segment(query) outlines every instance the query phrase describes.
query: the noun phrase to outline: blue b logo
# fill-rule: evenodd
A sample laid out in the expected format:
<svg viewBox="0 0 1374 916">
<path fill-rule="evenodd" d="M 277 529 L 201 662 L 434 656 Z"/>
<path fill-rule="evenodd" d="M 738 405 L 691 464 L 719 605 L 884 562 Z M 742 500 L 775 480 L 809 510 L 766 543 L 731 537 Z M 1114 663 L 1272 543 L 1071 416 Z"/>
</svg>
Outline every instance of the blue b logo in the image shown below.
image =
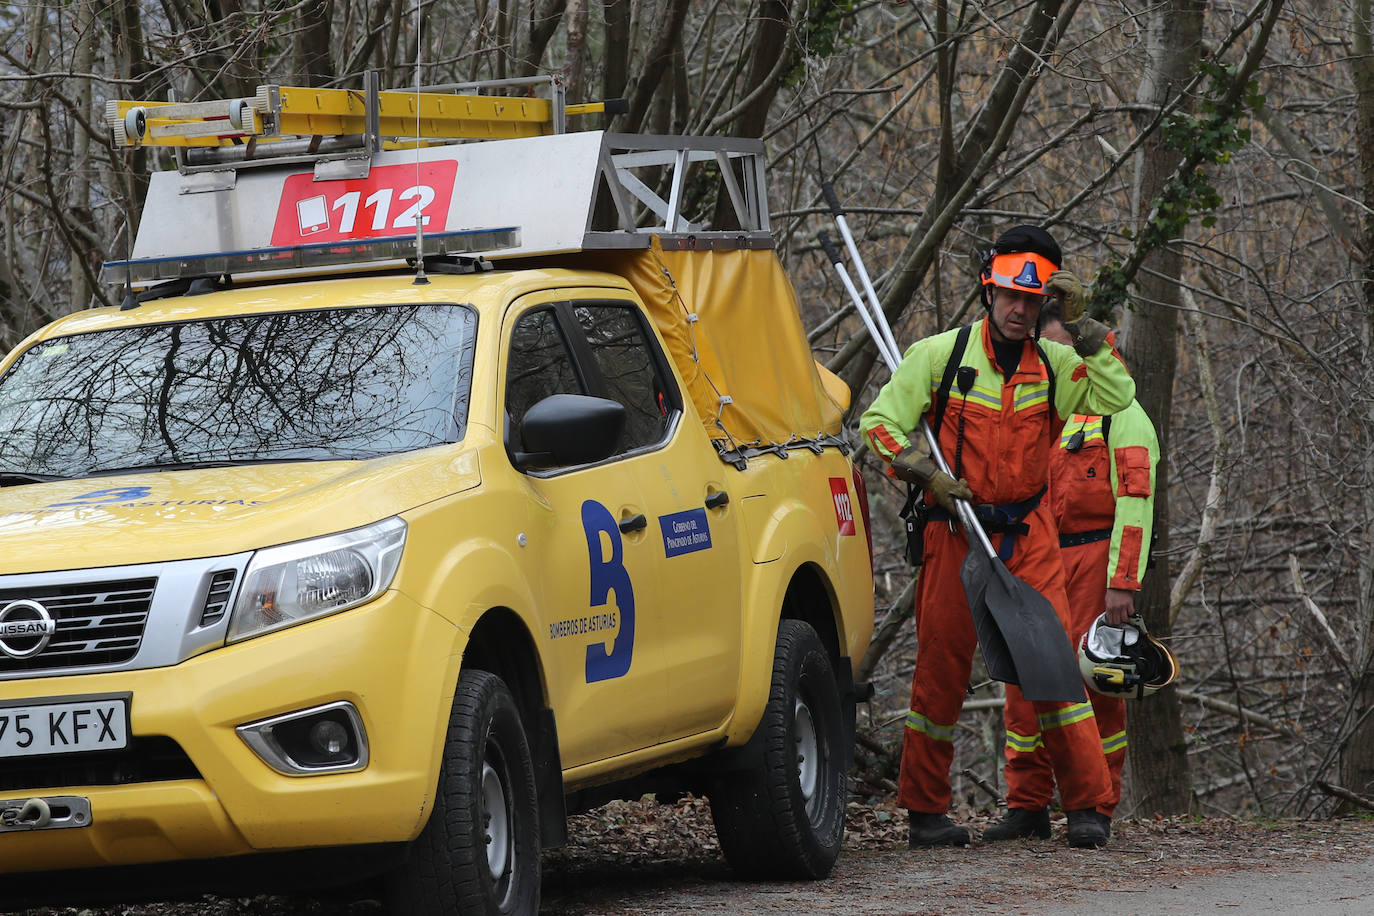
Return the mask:
<svg viewBox="0 0 1374 916">
<path fill-rule="evenodd" d="M 1035 265 L 1032 261 L 1027 260 L 1024 264 L 1021 272 L 1012 282 L 1018 286 L 1039 289 L 1044 285 L 1038 276 Z"/>
<path fill-rule="evenodd" d="M 612 591 L 619 607 L 619 630 L 608 654 L 603 642 L 587 646 L 585 673 L 587 683 L 623 677 L 628 671 L 632 661 L 635 624 L 635 607 L 632 583 L 623 562 L 623 543 L 617 522 L 609 510 L 596 501 L 588 500 L 582 504 L 581 513 L 588 551 L 590 578 L 590 607 L 595 608 L 606 605 Z M 608 536 L 610 544 L 610 557 L 603 556 L 602 532 Z"/>
</svg>

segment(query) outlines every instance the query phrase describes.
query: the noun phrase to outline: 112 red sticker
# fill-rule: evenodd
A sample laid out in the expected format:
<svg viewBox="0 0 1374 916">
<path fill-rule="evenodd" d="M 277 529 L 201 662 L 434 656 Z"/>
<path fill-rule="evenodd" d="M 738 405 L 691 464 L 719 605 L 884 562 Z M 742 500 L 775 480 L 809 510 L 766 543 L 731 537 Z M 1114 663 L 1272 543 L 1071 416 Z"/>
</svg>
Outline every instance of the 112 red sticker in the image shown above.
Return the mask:
<svg viewBox="0 0 1374 916">
<path fill-rule="evenodd" d="M 275 246 L 407 236 L 413 233 L 418 218 L 427 232 L 445 232 L 458 163 L 443 160 L 410 165 L 373 166 L 366 178 L 314 182 L 312 173 L 291 174 L 284 183 L 270 244 Z"/>
</svg>

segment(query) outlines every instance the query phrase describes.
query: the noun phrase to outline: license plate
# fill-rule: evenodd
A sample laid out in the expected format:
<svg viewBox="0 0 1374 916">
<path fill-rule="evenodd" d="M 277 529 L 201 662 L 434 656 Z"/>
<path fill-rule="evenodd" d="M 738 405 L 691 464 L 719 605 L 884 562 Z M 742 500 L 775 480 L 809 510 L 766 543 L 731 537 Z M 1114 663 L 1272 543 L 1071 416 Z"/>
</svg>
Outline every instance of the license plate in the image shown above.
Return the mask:
<svg viewBox="0 0 1374 916">
<path fill-rule="evenodd" d="M 123 695 L 114 697 L 56 698 L 12 702 L 0 705 L 0 758 L 121 749 L 128 745 L 128 696 Z"/>
</svg>

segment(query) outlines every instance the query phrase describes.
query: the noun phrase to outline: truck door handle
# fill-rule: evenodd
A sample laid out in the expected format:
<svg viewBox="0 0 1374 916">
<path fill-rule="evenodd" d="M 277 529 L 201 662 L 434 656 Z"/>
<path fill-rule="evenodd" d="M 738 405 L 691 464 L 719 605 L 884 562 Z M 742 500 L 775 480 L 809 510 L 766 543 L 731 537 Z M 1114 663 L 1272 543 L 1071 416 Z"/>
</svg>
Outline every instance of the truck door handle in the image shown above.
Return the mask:
<svg viewBox="0 0 1374 916">
<path fill-rule="evenodd" d="M 727 491 L 717 491 L 708 495 L 705 500 L 705 507 L 709 509 L 714 509 L 719 508 L 725 505 L 729 502 L 729 497 Z"/>
<path fill-rule="evenodd" d="M 618 528 L 623 533 L 630 533 L 644 529 L 647 525 L 647 520 L 645 515 L 641 514 L 636 514 L 621 518 L 618 523 Z"/>
</svg>

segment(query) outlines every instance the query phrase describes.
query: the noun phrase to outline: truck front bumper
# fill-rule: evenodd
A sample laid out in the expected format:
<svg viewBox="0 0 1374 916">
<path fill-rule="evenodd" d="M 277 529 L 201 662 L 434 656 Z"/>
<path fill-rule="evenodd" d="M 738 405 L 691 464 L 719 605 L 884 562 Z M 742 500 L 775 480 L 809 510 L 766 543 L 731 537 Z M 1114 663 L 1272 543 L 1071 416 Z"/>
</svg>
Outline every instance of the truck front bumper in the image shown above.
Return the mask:
<svg viewBox="0 0 1374 916">
<path fill-rule="evenodd" d="M 254 852 L 407 841 L 418 835 L 430 811 L 464 639 L 452 623 L 392 590 L 366 606 L 208 652 L 173 667 L 0 682 L 0 702 L 128 693 L 130 736 L 166 736 L 182 749 L 199 777 L 120 784 L 117 764 L 104 784 L 33 787 L 17 784 L 0 769 L 0 801 L 73 795 L 90 801 L 90 823 L 58 829 L 10 829 L 0 832 L 0 873 L 224 857 Z M 289 777 L 268 764 L 236 731 L 240 726 L 342 701 L 355 708 L 369 747 L 366 767 L 356 771 Z"/>
</svg>

